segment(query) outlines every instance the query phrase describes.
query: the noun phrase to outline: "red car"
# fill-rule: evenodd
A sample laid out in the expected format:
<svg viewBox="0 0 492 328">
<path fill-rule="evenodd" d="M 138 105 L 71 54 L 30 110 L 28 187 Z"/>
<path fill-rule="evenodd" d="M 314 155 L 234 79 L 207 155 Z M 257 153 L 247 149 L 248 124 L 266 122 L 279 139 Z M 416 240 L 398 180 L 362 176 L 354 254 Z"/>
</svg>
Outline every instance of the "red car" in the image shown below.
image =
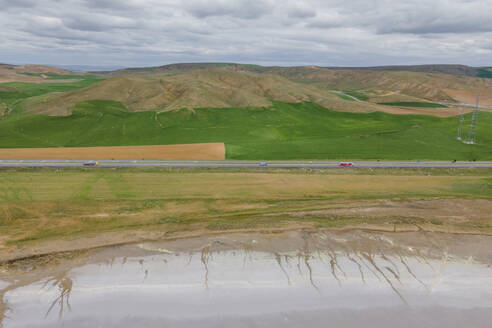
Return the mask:
<svg viewBox="0 0 492 328">
<path fill-rule="evenodd" d="M 340 161 L 339 166 L 345 166 L 343 167 L 348 166 L 353 166 L 353 163 L 351 162 L 341 162 Z"/>
</svg>

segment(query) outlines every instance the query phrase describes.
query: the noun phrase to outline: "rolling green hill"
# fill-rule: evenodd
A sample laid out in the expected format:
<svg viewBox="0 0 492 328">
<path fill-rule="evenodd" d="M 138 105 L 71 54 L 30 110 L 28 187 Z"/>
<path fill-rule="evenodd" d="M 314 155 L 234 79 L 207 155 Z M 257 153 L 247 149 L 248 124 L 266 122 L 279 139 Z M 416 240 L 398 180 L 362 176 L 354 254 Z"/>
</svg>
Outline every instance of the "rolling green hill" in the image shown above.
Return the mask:
<svg viewBox="0 0 492 328">
<path fill-rule="evenodd" d="M 94 75 L 69 75 L 49 74 L 49 82 L 40 83 L 18 82 L 0 83 L 0 106 L 4 106 L 12 109 L 13 114 L 21 114 L 25 106 L 23 102 L 27 99 L 37 97 L 41 99 L 48 94 L 67 92 L 85 88 L 104 79 Z M 66 82 L 66 80 L 74 79 L 75 80 Z M 0 119 L 2 118 L 1 111 L 0 113 Z M 38 73 L 29 73 L 32 74 L 40 74 Z M 73 78 L 78 77 L 77 80 Z"/>
<path fill-rule="evenodd" d="M 280 76 L 305 87 L 315 87 L 321 92 L 333 90 L 348 92 L 358 92 L 366 95 L 369 90 L 374 97 L 391 94 L 391 98 L 386 101 L 407 101 L 406 96 L 415 97 L 422 101 L 444 101 L 462 103 L 473 103 L 479 89 L 482 93 L 482 99 L 483 105 L 492 106 L 492 81 L 484 78 L 489 77 L 490 71 L 486 68 L 477 68 L 461 65 L 427 65 L 405 66 L 389 66 L 358 68 L 319 67 L 315 66 L 283 67 L 265 67 L 261 66 L 229 63 L 188 63 L 186 64 L 175 64 L 156 67 L 134 68 L 105 73 L 112 76 L 131 76 L 148 77 L 153 75 L 170 76 L 179 76 L 202 70 L 214 71 L 222 74 L 253 73 L 261 75 Z M 376 110 L 385 110 L 380 108 Z"/>
<path fill-rule="evenodd" d="M 97 75 L 61 74 L 50 72 L 45 68 L 27 71 L 19 71 L 16 76 L 41 79 L 35 83 L 17 82 L 0 84 L 0 103 L 5 103 L 5 99 L 26 99 L 21 107 L 26 114 L 69 115 L 72 107 L 81 101 L 96 100 L 111 100 L 121 102 L 132 111 L 164 111 L 185 108 L 213 107 L 218 108 L 255 106 L 271 106 L 271 101 L 294 102 L 314 102 L 338 111 L 361 112 L 382 111 L 396 114 L 399 110 L 379 103 L 416 103 L 443 101 L 469 104 L 475 102 L 477 91 L 481 90 L 481 105 L 492 106 L 492 80 L 445 74 L 391 70 L 325 68 L 313 66 L 293 67 L 266 67 L 255 65 L 220 63 L 185 63 L 156 67 L 128 69 Z M 452 65 L 431 66 L 424 69 L 434 72 L 438 68 L 446 70 L 460 68 Z M 433 115 L 457 115 L 458 111 L 441 111 L 437 110 L 424 112 Z M 404 113 L 423 113 L 422 109 L 413 111 L 409 105 Z"/>
<path fill-rule="evenodd" d="M 117 76 L 108 78 L 101 82 L 88 87 L 62 93 L 54 93 L 44 96 L 31 98 L 25 102 L 24 112 L 30 114 L 65 115 L 70 114 L 70 109 L 76 104 L 82 101 L 93 100 L 110 100 L 122 102 L 130 111 L 146 111 L 153 110 L 158 112 L 184 108 L 190 109 L 208 107 L 218 108 L 239 107 L 254 107 L 271 106 L 273 101 L 289 102 L 293 103 L 302 101 L 315 102 L 332 109 L 342 111 L 361 112 L 384 111 L 388 108 L 369 102 L 355 102 L 353 98 L 341 99 L 329 89 L 306 83 L 298 83 L 280 75 L 242 71 L 231 71 L 220 68 L 200 69 L 173 75 L 150 74 L 139 76 Z M 364 100 L 368 100 L 362 93 L 354 93 Z"/>
<path fill-rule="evenodd" d="M 492 67 L 485 67 L 477 69 L 477 77 L 486 78 L 492 78 Z"/>
<path fill-rule="evenodd" d="M 112 101 L 90 101 L 77 104 L 69 116 L 24 115 L 0 120 L 0 147 L 54 147 L 176 144 L 207 142 L 226 142 L 227 158 L 232 159 L 377 159 L 492 160 L 492 131 L 487 127 L 492 125 L 492 113 L 481 112 L 476 145 L 465 145 L 455 139 L 458 122 L 458 117 L 443 118 L 414 115 L 394 115 L 380 112 L 366 113 L 352 113 L 332 111 L 314 103 L 292 103 L 273 102 L 273 107 L 224 108 L 203 108 L 192 110 L 186 109 L 157 113 L 153 111 L 131 112 L 121 103 Z M 470 118 L 468 114 L 464 134 Z"/>
<path fill-rule="evenodd" d="M 317 67 L 268 67 L 221 63 L 206 64 L 175 64 L 156 68 L 132 69 L 115 72 L 113 76 L 52 71 L 45 67 L 5 68 L 5 71 L 16 70 L 16 77 L 38 79 L 34 82 L 0 83 L 0 148 L 30 147 L 62 147 L 175 144 L 214 142 L 225 142 L 229 159 L 381 159 L 492 160 L 492 131 L 486 127 L 492 123 L 492 112 L 480 113 L 476 145 L 466 145 L 456 140 L 458 121 L 459 108 L 438 105 L 429 101 L 444 100 L 469 103 L 474 101 L 477 89 L 482 91 L 481 104 L 492 103 L 492 80 L 442 74 L 399 71 L 329 69 Z M 393 115 L 392 113 L 424 113 L 429 115 Z M 470 114 L 464 126 L 463 135 L 466 135 Z"/>
<path fill-rule="evenodd" d="M 322 91 L 314 87 L 296 83 L 280 76 L 247 72 L 239 72 L 219 70 L 200 70 L 202 69 L 177 75 L 121 76 L 113 77 L 84 89 L 63 93 L 54 93 L 48 97 L 34 98 L 26 103 L 26 113 L 57 115 L 67 115 L 72 106 L 82 101 L 91 100 L 109 100 L 120 101 L 132 111 L 144 111 L 152 110 L 159 111 L 186 108 L 212 107 L 219 108 L 253 106 L 271 106 L 271 100 L 290 102 L 313 101 L 321 103 L 326 103 L 337 98 L 330 93 Z"/>
</svg>

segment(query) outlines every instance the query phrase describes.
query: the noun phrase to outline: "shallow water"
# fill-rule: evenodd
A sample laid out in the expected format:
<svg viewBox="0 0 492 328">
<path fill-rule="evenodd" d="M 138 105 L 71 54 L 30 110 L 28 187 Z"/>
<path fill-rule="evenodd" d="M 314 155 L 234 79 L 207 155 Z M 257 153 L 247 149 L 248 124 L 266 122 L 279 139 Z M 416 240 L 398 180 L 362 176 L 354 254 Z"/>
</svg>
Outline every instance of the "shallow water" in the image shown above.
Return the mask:
<svg viewBox="0 0 492 328">
<path fill-rule="evenodd" d="M 244 234 L 128 246 L 98 251 L 80 265 L 64 270 L 57 270 L 31 284 L 10 290 L 3 296 L 9 308 L 3 327 L 264 327 L 271 326 L 294 327 L 416 327 L 489 327 L 492 316 L 492 270 L 490 266 L 492 237 L 466 236 L 462 237 L 426 234 L 374 234 L 353 232 L 342 234 L 320 233 L 292 233 L 270 236 Z"/>
</svg>

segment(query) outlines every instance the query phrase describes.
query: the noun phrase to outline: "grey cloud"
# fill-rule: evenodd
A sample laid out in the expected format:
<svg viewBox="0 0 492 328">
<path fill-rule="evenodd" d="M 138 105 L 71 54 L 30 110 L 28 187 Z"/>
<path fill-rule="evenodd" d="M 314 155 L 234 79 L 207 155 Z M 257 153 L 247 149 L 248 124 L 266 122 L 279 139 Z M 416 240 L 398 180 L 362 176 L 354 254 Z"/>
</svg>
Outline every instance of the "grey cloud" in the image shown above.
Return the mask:
<svg viewBox="0 0 492 328">
<path fill-rule="evenodd" d="M 26 8 L 33 7 L 36 5 L 37 1 L 33 0 L 14 0 L 16 1 L 8 0 L 0 0 L 0 8 L 4 9 L 17 8 Z"/>
<path fill-rule="evenodd" d="M 139 6 L 139 2 L 134 0 L 83 0 L 89 8 L 97 9 L 97 8 L 101 9 L 124 10 L 132 9 L 140 7 Z"/>
<path fill-rule="evenodd" d="M 66 26 L 72 29 L 86 31 L 102 31 L 110 29 L 119 28 L 136 28 L 139 24 L 137 21 L 124 17 L 104 15 L 99 14 L 91 15 L 82 15 L 74 16 L 67 18 L 63 19 L 65 26 Z"/>
<path fill-rule="evenodd" d="M 436 20 L 426 23 L 414 24 L 399 24 L 391 26 L 383 26 L 378 28 L 379 32 L 384 34 L 393 33 L 429 34 L 457 33 L 492 32 L 492 20 L 475 22 L 473 21 L 448 21 Z"/>
<path fill-rule="evenodd" d="M 424 34 L 437 33 L 441 34 L 448 33 L 466 33 L 485 32 L 492 31 L 492 21 L 490 18 L 490 11 L 492 8 L 492 1 L 458 0 L 454 1 L 446 0 L 427 1 L 419 0 L 412 2 L 397 3 L 389 8 L 392 10 L 370 11 L 361 22 L 370 26 L 374 26 L 378 33 L 388 34 L 395 33 L 404 33 L 420 35 Z"/>
<path fill-rule="evenodd" d="M 337 27 L 351 26 L 345 20 L 346 18 L 335 11 L 330 12 L 319 15 L 313 19 L 307 21 L 306 25 L 307 27 L 325 29 L 329 29 Z"/>
<path fill-rule="evenodd" d="M 271 12 L 273 8 L 269 1 L 261 0 L 250 1 L 248 0 L 238 0 L 234 1 L 226 0 L 188 0 L 186 6 L 189 12 L 194 16 L 200 18 L 219 16 L 228 16 L 245 19 L 255 19 Z"/>
<path fill-rule="evenodd" d="M 339 65 L 415 64 L 433 62 L 490 65 L 492 60 L 492 22 L 488 16 L 492 9 L 492 0 L 411 0 L 405 1 L 371 0 L 256 0 L 63 0 L 11 1 L 0 0 L 0 23 L 2 21 L 0 62 L 28 61 L 48 64 L 50 60 L 68 64 L 112 64 L 138 66 L 187 61 L 235 61 L 268 64 L 294 65 L 313 64 L 326 66 Z"/>
<path fill-rule="evenodd" d="M 312 22 L 308 22 L 306 25 L 307 27 L 325 29 L 330 29 L 338 27 L 342 26 L 341 25 L 337 23 L 330 21 L 314 21 Z"/>
<path fill-rule="evenodd" d="M 312 7 L 306 4 L 297 4 L 288 9 L 288 16 L 289 18 L 300 19 L 311 18 L 316 16 L 317 15 L 316 10 Z"/>
</svg>

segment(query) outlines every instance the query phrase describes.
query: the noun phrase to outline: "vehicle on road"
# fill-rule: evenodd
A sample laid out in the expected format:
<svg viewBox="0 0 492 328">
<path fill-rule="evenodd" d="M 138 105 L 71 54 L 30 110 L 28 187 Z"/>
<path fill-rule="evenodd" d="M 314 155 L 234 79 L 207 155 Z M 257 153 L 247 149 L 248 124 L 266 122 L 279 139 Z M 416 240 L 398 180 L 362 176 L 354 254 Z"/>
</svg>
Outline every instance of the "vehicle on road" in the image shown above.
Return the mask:
<svg viewBox="0 0 492 328">
<path fill-rule="evenodd" d="M 341 162 L 340 161 L 339 166 L 345 167 L 349 167 L 353 166 L 353 163 L 351 162 Z"/>
<path fill-rule="evenodd" d="M 267 162 L 260 162 L 260 166 L 262 167 L 266 167 L 267 166 Z"/>
<path fill-rule="evenodd" d="M 83 165 L 86 166 L 98 166 L 99 164 L 99 162 L 95 161 L 86 161 L 88 162 L 84 162 Z"/>
</svg>

